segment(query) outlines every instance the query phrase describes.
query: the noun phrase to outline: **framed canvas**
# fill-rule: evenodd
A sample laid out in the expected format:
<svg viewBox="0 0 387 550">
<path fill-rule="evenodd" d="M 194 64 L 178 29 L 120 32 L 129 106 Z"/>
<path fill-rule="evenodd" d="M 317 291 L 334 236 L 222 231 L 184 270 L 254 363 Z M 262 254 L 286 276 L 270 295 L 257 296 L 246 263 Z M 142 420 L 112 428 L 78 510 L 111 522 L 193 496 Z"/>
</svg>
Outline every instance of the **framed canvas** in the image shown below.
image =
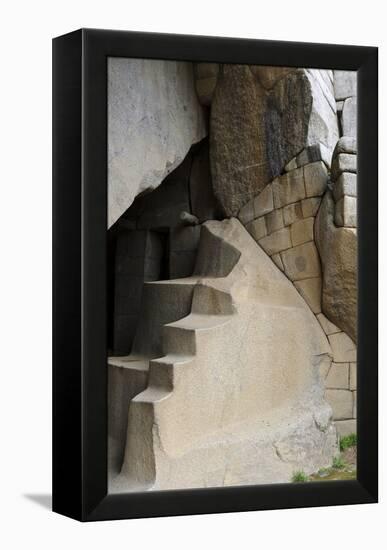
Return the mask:
<svg viewBox="0 0 387 550">
<path fill-rule="evenodd" d="M 378 499 L 377 288 L 378 281 L 377 138 L 377 48 L 365 47 L 84 29 L 53 39 L 53 510 L 82 521 L 349 504 L 372 503 Z"/>
</svg>

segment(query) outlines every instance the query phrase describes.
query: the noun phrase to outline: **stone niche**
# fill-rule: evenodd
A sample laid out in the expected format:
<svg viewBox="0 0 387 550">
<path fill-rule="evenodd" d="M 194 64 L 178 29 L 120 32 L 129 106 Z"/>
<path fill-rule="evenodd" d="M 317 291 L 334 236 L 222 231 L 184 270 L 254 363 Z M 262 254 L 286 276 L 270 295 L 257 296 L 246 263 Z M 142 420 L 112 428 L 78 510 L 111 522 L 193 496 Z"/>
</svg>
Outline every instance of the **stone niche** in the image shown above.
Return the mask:
<svg viewBox="0 0 387 550">
<path fill-rule="evenodd" d="M 219 207 L 212 191 L 209 163 L 208 138 L 192 147 L 181 164 L 165 178 L 163 182 L 154 191 L 141 194 L 109 230 L 109 310 L 111 329 L 109 335 L 109 348 L 116 354 L 126 354 L 130 352 L 137 325 L 142 299 L 143 282 L 161 280 L 176 279 L 190 276 L 193 272 L 200 235 L 200 223 L 209 219 L 216 219 L 219 215 Z"/>
</svg>

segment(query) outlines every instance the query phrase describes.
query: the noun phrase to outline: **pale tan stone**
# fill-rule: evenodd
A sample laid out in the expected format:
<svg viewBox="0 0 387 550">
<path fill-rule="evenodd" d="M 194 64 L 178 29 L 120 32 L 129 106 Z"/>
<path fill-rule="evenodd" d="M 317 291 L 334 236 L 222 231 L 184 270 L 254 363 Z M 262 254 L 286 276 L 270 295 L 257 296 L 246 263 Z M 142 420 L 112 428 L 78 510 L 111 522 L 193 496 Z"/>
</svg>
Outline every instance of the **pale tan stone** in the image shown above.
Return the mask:
<svg viewBox="0 0 387 550">
<path fill-rule="evenodd" d="M 295 285 L 297 289 L 305 300 L 313 312 L 313 313 L 317 314 L 321 312 L 321 296 L 322 284 L 321 277 L 317 277 L 309 279 L 305 279 L 301 281 L 295 281 Z"/>
<path fill-rule="evenodd" d="M 321 203 L 321 199 L 318 197 L 312 197 L 302 200 L 301 202 L 302 214 L 304 218 L 310 217 L 312 216 L 316 216 L 317 213 Z"/>
<path fill-rule="evenodd" d="M 331 421 L 331 409 L 323 398 L 323 384 L 316 372 L 321 362 L 329 359 L 330 347 L 318 322 L 292 284 L 253 240 L 240 222 L 234 218 L 203 223 L 197 262 L 193 276 L 185 281 L 159 281 L 151 285 L 162 293 L 165 287 L 170 288 L 171 307 L 176 307 L 174 297 L 179 286 L 190 284 L 192 289 L 191 312 L 184 316 L 154 324 L 155 309 L 159 315 L 157 295 L 141 313 L 155 330 L 162 332 L 164 356 L 150 361 L 149 374 L 146 389 L 134 397 L 127 412 L 126 447 L 119 475 L 113 480 L 112 491 L 177 489 L 199 487 L 284 482 L 290 479 L 295 468 L 310 473 L 331 462 L 337 451 L 336 431 Z M 149 330 L 143 333 L 143 342 L 149 342 Z M 162 311 L 168 318 L 168 304 Z"/>
<path fill-rule="evenodd" d="M 356 197 L 344 196 L 336 203 L 335 208 L 335 222 L 336 226 L 341 227 L 346 227 L 357 228 L 357 201 Z"/>
<path fill-rule="evenodd" d="M 325 381 L 325 387 L 328 389 L 349 389 L 349 363 L 336 363 L 332 362 L 329 372 Z"/>
<path fill-rule="evenodd" d="M 343 332 L 338 333 L 327 336 L 331 345 L 334 359 L 335 362 L 356 362 L 356 347 L 352 340 Z"/>
<path fill-rule="evenodd" d="M 301 205 L 302 203 L 298 202 L 285 206 L 283 209 L 283 213 L 284 225 L 287 226 L 304 217 L 303 215 L 303 211 Z"/>
<path fill-rule="evenodd" d="M 353 399 L 352 392 L 348 390 L 334 389 L 327 389 L 325 392 L 325 397 L 327 401 L 331 406 L 333 411 L 333 416 L 334 420 L 342 420 L 349 419 L 353 418 Z"/>
<path fill-rule="evenodd" d="M 357 171 L 357 155 L 344 153 L 340 153 L 332 159 L 332 168 L 331 175 L 332 181 L 336 181 L 343 172 L 347 172 L 356 173 Z"/>
<path fill-rule="evenodd" d="M 271 234 L 259 240 L 259 243 L 265 251 L 270 256 L 274 254 L 290 248 L 292 244 L 291 241 L 290 232 L 289 228 L 284 228 Z"/>
<path fill-rule="evenodd" d="M 328 320 L 326 316 L 322 313 L 320 313 L 317 317 L 326 335 L 329 335 L 340 332 L 342 330 Z"/>
<path fill-rule="evenodd" d="M 238 217 L 241 222 L 245 225 L 251 221 L 257 216 L 255 216 L 254 207 L 254 203 L 253 199 L 252 199 L 243 206 L 240 210 L 238 214 Z"/>
<path fill-rule="evenodd" d="M 297 162 L 297 157 L 294 157 L 285 167 L 285 171 L 288 172 L 297 168 L 298 167 Z"/>
<path fill-rule="evenodd" d="M 319 277 L 321 273 L 320 268 L 320 262 L 317 250 L 313 242 L 309 242 L 290 249 L 281 253 L 281 257 L 284 265 L 285 271 L 289 278 L 294 281 L 316 277 Z"/>
<path fill-rule="evenodd" d="M 271 257 L 274 262 L 281 271 L 284 271 L 284 268 L 281 257 L 279 253 L 276 253 Z"/>
<path fill-rule="evenodd" d="M 274 204 L 276 209 L 301 200 L 305 198 L 305 191 L 303 171 L 303 167 L 291 171 L 281 176 L 274 181 L 273 182 L 273 190 Z"/>
<path fill-rule="evenodd" d="M 327 187 L 328 177 L 328 173 L 325 164 L 321 161 L 313 163 L 304 166 L 304 177 L 306 196 L 309 197 L 314 197 L 323 195 Z"/>
<path fill-rule="evenodd" d="M 313 241 L 314 237 L 314 231 L 313 233 L 314 225 L 314 218 L 310 217 L 296 222 L 291 225 L 291 235 L 292 245 L 295 246 L 311 241 Z"/>
<path fill-rule="evenodd" d="M 256 218 L 260 217 L 270 212 L 274 209 L 273 200 L 273 196 L 272 185 L 269 184 L 264 188 L 258 196 L 254 198 L 253 202 L 254 212 Z"/>
<path fill-rule="evenodd" d="M 270 234 L 284 227 L 282 211 L 282 209 L 278 209 L 274 210 L 265 216 L 266 221 L 267 233 Z"/>
<path fill-rule="evenodd" d="M 266 226 L 265 217 L 261 217 L 250 222 L 246 225 L 246 228 L 254 239 L 257 241 L 266 236 L 267 232 Z"/>
<path fill-rule="evenodd" d="M 335 202 L 337 202 L 344 196 L 357 197 L 357 175 L 353 173 L 347 172 L 343 172 L 339 177 L 333 185 L 332 190 Z"/>
<path fill-rule="evenodd" d="M 350 390 L 356 390 L 357 388 L 357 363 L 350 363 Z"/>
<path fill-rule="evenodd" d="M 348 420 L 340 420 L 335 422 L 335 423 L 339 437 L 343 437 L 346 436 L 351 435 L 357 432 L 357 428 L 356 421 L 355 419 L 352 419 Z"/>
</svg>

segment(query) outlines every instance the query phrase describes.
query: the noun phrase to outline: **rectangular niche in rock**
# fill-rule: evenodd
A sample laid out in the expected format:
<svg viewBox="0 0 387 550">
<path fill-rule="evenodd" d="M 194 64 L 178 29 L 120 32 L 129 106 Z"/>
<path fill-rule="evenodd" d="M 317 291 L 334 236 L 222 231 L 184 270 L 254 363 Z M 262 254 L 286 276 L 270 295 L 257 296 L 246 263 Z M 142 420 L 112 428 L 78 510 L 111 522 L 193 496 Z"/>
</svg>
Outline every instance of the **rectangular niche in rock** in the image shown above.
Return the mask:
<svg viewBox="0 0 387 550">
<path fill-rule="evenodd" d="M 377 187 L 375 49 L 320 45 L 307 57 L 308 45 L 252 41 L 178 36 L 174 37 L 83 30 L 54 40 L 54 155 L 55 263 L 54 425 L 61 438 L 54 441 L 54 508 L 61 513 L 88 520 L 375 501 L 376 431 L 376 269 L 376 215 Z M 70 491 L 80 490 L 70 472 L 83 471 L 81 496 L 77 500 Z M 83 100 L 84 125 L 78 126 L 80 96 Z M 78 440 L 80 457 L 68 444 Z M 167 48 L 176 43 L 176 60 Z"/>
</svg>

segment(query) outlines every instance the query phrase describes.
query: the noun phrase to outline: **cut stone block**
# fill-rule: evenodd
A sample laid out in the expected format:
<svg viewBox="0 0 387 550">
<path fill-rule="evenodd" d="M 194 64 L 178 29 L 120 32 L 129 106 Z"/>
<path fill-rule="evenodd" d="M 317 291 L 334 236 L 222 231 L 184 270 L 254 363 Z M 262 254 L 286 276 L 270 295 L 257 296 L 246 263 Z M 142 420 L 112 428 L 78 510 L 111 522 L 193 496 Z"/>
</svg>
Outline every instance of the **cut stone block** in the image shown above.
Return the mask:
<svg viewBox="0 0 387 550">
<path fill-rule="evenodd" d="M 340 153 L 335 157 L 332 162 L 332 166 L 331 175 L 332 181 L 336 181 L 339 177 L 341 173 L 346 172 L 357 173 L 357 155 L 344 153 Z"/>
<path fill-rule="evenodd" d="M 332 362 L 330 370 L 325 381 L 325 387 L 328 389 L 342 389 L 349 390 L 349 363 L 336 363 Z"/>
<path fill-rule="evenodd" d="M 291 235 L 292 245 L 295 246 L 311 241 L 313 241 L 314 237 L 313 229 L 314 227 L 314 217 L 304 219 L 300 220 L 294 223 L 290 226 L 291 231 Z"/>
<path fill-rule="evenodd" d="M 356 137 L 344 136 L 342 136 L 338 141 L 336 145 L 332 156 L 334 157 L 341 153 L 357 154 L 357 141 Z"/>
<path fill-rule="evenodd" d="M 271 234 L 261 239 L 260 239 L 259 243 L 268 255 L 272 255 L 290 248 L 292 246 L 289 228 L 284 228 Z"/>
<path fill-rule="evenodd" d="M 352 392 L 348 390 L 332 389 L 327 389 L 325 392 L 325 398 L 332 408 L 333 412 L 333 416 L 334 420 L 344 420 L 353 418 L 353 399 Z"/>
<path fill-rule="evenodd" d="M 273 200 L 273 196 L 272 185 L 268 184 L 263 190 L 254 200 L 253 203 L 254 213 L 254 217 L 257 218 L 262 216 L 270 212 L 274 209 Z"/>
<path fill-rule="evenodd" d="M 285 226 L 287 226 L 298 220 L 302 219 L 303 217 L 303 213 L 301 205 L 302 203 L 298 202 L 285 206 L 283 209 L 283 217 Z"/>
<path fill-rule="evenodd" d="M 300 167 L 312 163 L 319 161 L 322 161 L 326 166 L 330 167 L 331 161 L 331 153 L 329 149 L 321 143 L 317 143 L 306 148 L 296 157 L 297 166 Z"/>
<path fill-rule="evenodd" d="M 297 168 L 298 167 L 297 162 L 297 157 L 294 157 L 285 167 L 285 171 L 288 172 L 293 170 Z"/>
<path fill-rule="evenodd" d="M 326 335 L 329 335 L 341 332 L 341 329 L 339 328 L 328 320 L 326 316 L 322 313 L 318 315 L 317 314 L 317 318 L 324 331 Z"/>
<path fill-rule="evenodd" d="M 356 97 L 353 97 L 345 100 L 342 113 L 342 123 L 343 135 L 352 137 L 356 139 L 357 133 L 357 102 Z"/>
<path fill-rule="evenodd" d="M 335 362 L 356 362 L 356 347 L 352 340 L 350 339 L 348 335 L 343 332 L 339 332 L 328 336 L 329 341 L 331 345 L 333 356 Z"/>
<path fill-rule="evenodd" d="M 355 173 L 343 172 L 339 177 L 333 185 L 332 189 L 334 198 L 337 203 L 343 196 L 356 197 L 357 195 L 357 177 Z"/>
<path fill-rule="evenodd" d="M 325 164 L 321 161 L 315 163 L 304 165 L 304 176 L 306 195 L 308 197 L 314 197 L 323 195 L 327 187 L 328 177 L 328 173 Z"/>
<path fill-rule="evenodd" d="M 276 209 L 301 200 L 305 197 L 305 192 L 303 168 L 299 168 L 285 174 L 273 181 L 272 185 L 273 187 L 274 204 Z"/>
<path fill-rule="evenodd" d="M 351 419 L 349 420 L 344 420 L 336 421 L 335 423 L 338 435 L 341 437 L 347 436 L 353 434 L 357 432 L 357 424 L 355 419 Z"/>
<path fill-rule="evenodd" d="M 320 262 L 317 250 L 313 242 L 308 242 L 310 243 L 303 244 L 281 253 L 281 257 L 284 265 L 285 271 L 289 278 L 294 281 L 316 277 L 320 277 Z"/>
<path fill-rule="evenodd" d="M 281 257 L 279 253 L 276 253 L 271 257 L 274 262 L 281 271 L 284 271 L 284 268 Z"/>
<path fill-rule="evenodd" d="M 240 210 L 238 214 L 238 217 L 241 222 L 245 225 L 251 221 L 255 218 L 253 199 L 252 199 L 243 206 Z"/>
<path fill-rule="evenodd" d="M 261 217 L 250 222 L 246 225 L 246 228 L 252 237 L 257 241 L 266 236 L 267 232 L 266 226 L 265 217 Z"/>
<path fill-rule="evenodd" d="M 313 198 L 308 198 L 301 201 L 301 205 L 302 213 L 303 217 L 305 218 L 313 216 L 316 216 L 318 210 L 321 203 L 321 199 L 318 197 L 311 197 Z"/>
<path fill-rule="evenodd" d="M 356 197 L 344 196 L 336 203 L 335 208 L 335 225 L 339 227 L 348 227 L 357 228 L 357 201 Z"/>
<path fill-rule="evenodd" d="M 270 234 L 284 227 L 282 209 L 278 209 L 274 210 L 265 216 L 266 221 L 266 225 L 268 234 Z"/>
<path fill-rule="evenodd" d="M 321 277 L 315 277 L 317 278 L 305 279 L 294 283 L 297 289 L 305 300 L 313 312 L 313 313 L 317 314 L 321 312 L 321 300 L 322 284 Z"/>
<path fill-rule="evenodd" d="M 349 385 L 350 390 L 356 390 L 357 388 L 357 364 L 355 363 L 350 363 L 350 387 Z"/>
<path fill-rule="evenodd" d="M 357 75 L 356 71 L 336 70 L 333 71 L 334 79 L 334 94 L 336 100 L 342 100 L 357 94 Z"/>
</svg>

